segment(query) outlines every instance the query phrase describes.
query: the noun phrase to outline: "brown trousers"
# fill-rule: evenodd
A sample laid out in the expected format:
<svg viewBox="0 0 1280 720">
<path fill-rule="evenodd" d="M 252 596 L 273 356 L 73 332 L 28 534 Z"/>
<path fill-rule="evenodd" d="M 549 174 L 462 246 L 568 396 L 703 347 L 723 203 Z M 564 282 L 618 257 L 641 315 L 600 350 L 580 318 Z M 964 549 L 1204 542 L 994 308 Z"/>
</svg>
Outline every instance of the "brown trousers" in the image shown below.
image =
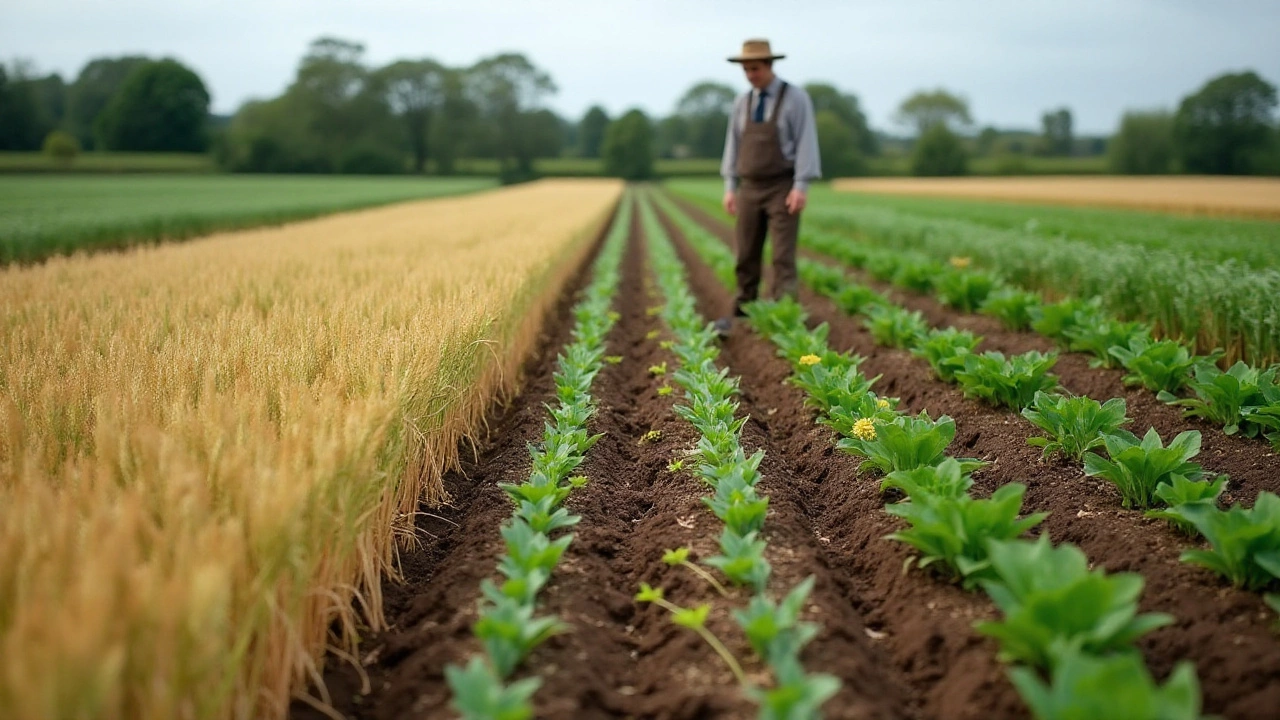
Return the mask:
<svg viewBox="0 0 1280 720">
<path fill-rule="evenodd" d="M 734 308 L 735 315 L 743 316 L 742 306 L 757 299 L 762 275 L 762 262 L 766 233 L 772 238 L 772 255 L 773 277 L 771 298 L 777 299 L 788 295 L 794 297 L 798 294 L 796 255 L 800 215 L 788 213 L 785 200 L 793 185 L 792 176 L 769 181 L 743 181 L 737 192 L 737 220 L 735 230 L 736 252 L 736 276 L 739 289 Z"/>
</svg>

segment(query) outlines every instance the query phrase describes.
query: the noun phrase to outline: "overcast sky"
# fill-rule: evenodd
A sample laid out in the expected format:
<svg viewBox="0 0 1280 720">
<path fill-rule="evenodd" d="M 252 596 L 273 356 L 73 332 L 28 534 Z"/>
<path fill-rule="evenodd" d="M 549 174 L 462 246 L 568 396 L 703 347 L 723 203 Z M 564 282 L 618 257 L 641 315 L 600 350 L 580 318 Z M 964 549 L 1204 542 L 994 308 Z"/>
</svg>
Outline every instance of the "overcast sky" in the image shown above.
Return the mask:
<svg viewBox="0 0 1280 720">
<path fill-rule="evenodd" d="M 551 74 L 560 89 L 549 104 L 564 116 L 575 117 L 597 102 L 614 115 L 636 105 L 652 114 L 668 114 L 681 93 L 696 80 L 710 78 L 746 87 L 738 68 L 724 61 L 747 37 L 764 36 L 789 57 L 776 65 L 781 77 L 796 82 L 826 80 L 859 96 L 874 126 L 892 130 L 893 109 L 912 90 L 941 86 L 968 97 L 977 123 L 1037 128 L 1041 111 L 1066 103 L 1075 114 L 1077 132 L 1111 132 L 1124 108 L 1172 107 L 1184 95 L 1218 73 L 1249 68 L 1280 84 L 1280 0 L 824 0 L 820 1 L 702 0 L 227 0 L 0 0 L 0 59 L 30 58 L 42 72 L 58 71 L 70 80 L 90 57 L 131 53 L 174 56 L 196 68 L 212 91 L 214 112 L 231 113 L 246 99 L 275 96 L 287 85 L 307 44 L 321 34 L 364 42 L 370 64 L 421 56 L 460 66 L 500 51 L 520 51 Z"/>
</svg>

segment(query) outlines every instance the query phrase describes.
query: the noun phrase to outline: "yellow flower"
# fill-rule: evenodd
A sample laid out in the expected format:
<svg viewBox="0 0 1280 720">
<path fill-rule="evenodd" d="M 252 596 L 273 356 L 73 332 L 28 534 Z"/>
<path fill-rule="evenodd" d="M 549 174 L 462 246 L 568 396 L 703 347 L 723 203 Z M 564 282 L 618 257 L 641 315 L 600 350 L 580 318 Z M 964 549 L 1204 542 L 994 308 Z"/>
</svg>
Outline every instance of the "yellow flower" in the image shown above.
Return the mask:
<svg viewBox="0 0 1280 720">
<path fill-rule="evenodd" d="M 888 400 L 882 398 L 877 400 L 877 408 L 882 409 L 889 409 L 891 405 Z"/>
<path fill-rule="evenodd" d="M 807 366 L 811 366 L 819 363 L 821 360 L 819 356 L 812 354 L 802 356 L 799 360 L 799 364 Z"/>
<path fill-rule="evenodd" d="M 963 269 L 969 267 L 971 263 L 971 258 L 964 256 L 954 256 L 950 258 L 950 263 L 954 268 Z"/>
<path fill-rule="evenodd" d="M 874 440 L 877 435 L 873 421 L 867 418 L 863 418 L 858 420 L 854 423 L 853 430 L 854 435 L 860 439 L 867 441 Z"/>
</svg>

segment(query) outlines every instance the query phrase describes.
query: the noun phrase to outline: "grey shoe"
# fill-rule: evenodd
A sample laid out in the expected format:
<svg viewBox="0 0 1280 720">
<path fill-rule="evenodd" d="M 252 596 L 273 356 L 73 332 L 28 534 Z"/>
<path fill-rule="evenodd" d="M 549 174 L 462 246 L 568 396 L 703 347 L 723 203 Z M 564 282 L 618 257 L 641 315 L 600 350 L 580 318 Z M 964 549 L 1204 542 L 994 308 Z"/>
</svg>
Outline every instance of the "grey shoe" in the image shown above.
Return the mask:
<svg viewBox="0 0 1280 720">
<path fill-rule="evenodd" d="M 718 335 L 722 338 L 726 338 L 730 336 L 733 324 L 733 318 L 728 316 L 717 319 L 713 324 L 713 328 Z"/>
</svg>

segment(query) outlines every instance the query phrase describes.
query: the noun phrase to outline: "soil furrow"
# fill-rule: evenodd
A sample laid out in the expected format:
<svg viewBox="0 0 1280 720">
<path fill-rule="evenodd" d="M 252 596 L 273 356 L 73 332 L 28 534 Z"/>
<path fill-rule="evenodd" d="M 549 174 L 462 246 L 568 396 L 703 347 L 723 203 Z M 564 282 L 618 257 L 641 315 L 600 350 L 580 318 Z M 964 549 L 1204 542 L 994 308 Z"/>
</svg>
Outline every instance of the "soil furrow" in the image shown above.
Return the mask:
<svg viewBox="0 0 1280 720">
<path fill-rule="evenodd" d="M 1181 658 L 1195 661 L 1208 711 L 1232 718 L 1269 718 L 1280 705 L 1280 641 L 1271 628 L 1274 618 L 1256 594 L 1235 590 L 1210 572 L 1178 562 L 1178 553 L 1192 542 L 1164 523 L 1121 508 L 1118 493 L 1106 482 L 1084 477 L 1080 467 L 1061 462 L 1042 462 L 1039 450 L 1025 444 L 1036 430 L 1019 415 L 964 398 L 960 390 L 933 378 L 927 364 L 904 351 L 877 347 L 859 321 L 844 315 L 829 301 L 806 292 L 801 296 L 815 323 L 829 323 L 831 346 L 866 356 L 863 367 L 868 376 L 882 375 L 876 389 L 902 398 L 901 409 L 951 415 L 959 428 L 952 452 L 994 462 L 976 474 L 976 491 L 984 494 L 1005 483 L 1017 481 L 1028 485 L 1025 510 L 1052 512 L 1044 527 L 1056 541 L 1077 543 L 1094 562 L 1113 571 L 1140 572 L 1147 581 L 1141 609 L 1173 613 L 1178 623 L 1150 635 L 1140 644 L 1154 673 L 1163 678 Z M 929 657 L 932 644 L 954 648 L 918 680 L 929 688 L 924 713 L 931 717 L 993 717 L 1022 715 L 1016 696 L 1004 680 L 991 681 L 995 645 L 975 640 L 968 620 L 993 612 L 985 598 L 957 591 L 944 612 L 957 616 L 959 631 L 947 627 L 925 643 L 896 645 L 894 656 L 911 669 Z M 877 539 L 895 527 L 871 481 L 853 483 L 848 472 L 849 493 L 868 495 L 862 507 L 852 507 L 836 492 L 827 502 L 836 508 L 817 517 L 821 533 L 849 528 L 849 566 L 869 623 L 883 622 L 892 644 L 913 625 L 912 610 L 942 602 L 935 598 L 904 607 L 897 594 L 918 572 L 900 576 L 906 549 Z M 721 238 L 730 241 L 728 228 L 683 201 L 682 207 Z M 1218 471 L 1239 467 L 1245 476 L 1254 465 L 1221 464 L 1217 453 L 1201 453 L 1205 466 Z M 938 321 L 946 326 L 963 314 L 934 306 Z M 1240 443 L 1208 427 L 1204 445 L 1210 448 L 1210 439 Z M 964 679 L 974 672 L 988 684 L 982 688 Z M 780 359 L 774 376 L 781 380 L 789 370 Z M 1086 367 L 1080 376 L 1107 372 Z M 1240 456 L 1217 445 L 1225 458 Z M 798 424 L 792 431 L 802 438 L 805 428 Z M 959 649 L 979 650 L 961 657 Z M 828 433 L 818 428 L 824 444 Z M 803 418 L 813 427 L 811 413 Z"/>
<path fill-rule="evenodd" d="M 804 393 L 783 383 L 791 371 L 772 346 L 739 322 L 725 343 L 722 356 L 732 372 L 743 376 L 743 409 L 754 418 L 744 429 L 744 441 L 765 442 L 780 469 L 765 473 L 764 489 L 771 497 L 771 512 L 799 514 L 792 522 L 806 525 L 817 545 L 813 550 L 815 570 L 821 567 L 818 586 L 832 619 L 823 618 L 827 632 L 837 632 L 849 643 L 855 634 L 870 642 L 885 661 L 877 673 L 854 683 L 861 690 L 871 679 L 883 694 L 902 694 L 904 709 L 912 716 L 928 718 L 1019 718 L 1027 716 L 995 657 L 996 646 L 975 635 L 970 623 L 995 616 L 985 597 L 936 580 L 921 572 L 901 572 L 910 555 L 905 545 L 883 541 L 883 536 L 899 528 L 900 523 L 884 512 L 878 482 L 857 478 L 858 459 L 834 450 L 832 432 L 816 423 L 813 413 L 803 405 Z M 710 317 L 729 313 L 733 299 L 669 221 L 667 225 L 691 271 L 692 282 Z M 810 308 L 818 300 L 803 290 L 802 299 Z M 779 527 L 773 513 L 768 521 Z M 817 640 L 813 652 L 821 652 Z"/>
</svg>

